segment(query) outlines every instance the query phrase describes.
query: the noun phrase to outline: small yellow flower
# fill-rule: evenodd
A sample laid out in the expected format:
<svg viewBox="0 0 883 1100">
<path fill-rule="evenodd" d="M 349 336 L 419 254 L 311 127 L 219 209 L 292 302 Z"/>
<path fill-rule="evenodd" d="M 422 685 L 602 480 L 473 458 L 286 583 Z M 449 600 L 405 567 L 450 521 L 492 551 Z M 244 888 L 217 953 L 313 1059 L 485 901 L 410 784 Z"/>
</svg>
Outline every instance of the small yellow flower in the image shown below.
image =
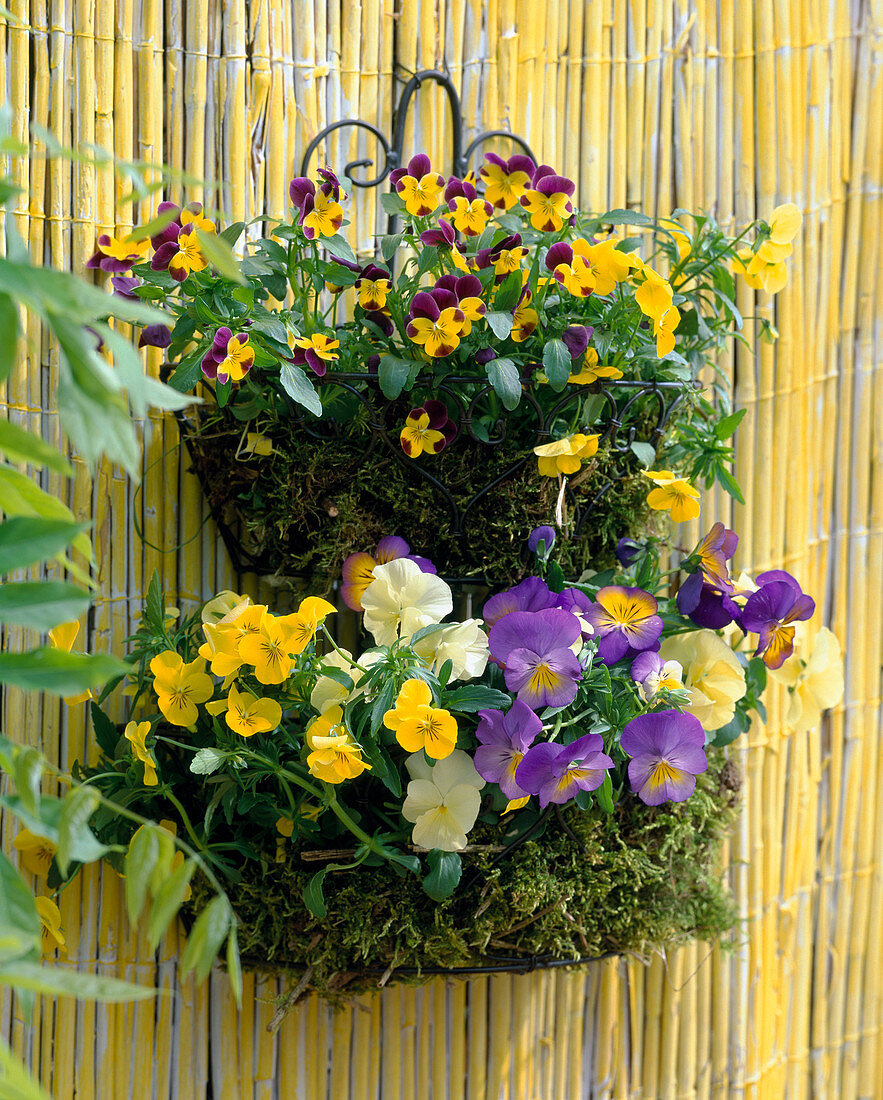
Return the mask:
<svg viewBox="0 0 883 1100">
<path fill-rule="evenodd" d="M 240 692 L 234 683 L 230 688 L 227 700 L 226 723 L 230 729 L 244 737 L 249 737 L 255 734 L 270 732 L 279 726 L 282 716 L 282 707 L 276 700 L 269 698 L 258 698 L 246 691 Z"/>
<path fill-rule="evenodd" d="M 290 838 L 293 834 L 294 828 L 294 823 L 293 819 L 282 816 L 276 822 L 277 837 L 275 861 L 278 863 L 284 862 L 286 857 L 286 840 Z"/>
<path fill-rule="evenodd" d="M 356 777 L 371 766 L 362 757 L 360 747 L 352 738 L 346 726 L 342 724 L 343 712 L 341 706 L 334 706 L 312 721 L 305 731 L 305 737 L 308 747 L 312 750 L 307 757 L 307 766 L 312 774 L 326 782 L 336 784 Z"/>
<path fill-rule="evenodd" d="M 526 292 L 514 311 L 511 335 L 512 340 L 517 343 L 524 342 L 536 330 L 539 320 L 538 313 L 530 306 L 531 298 L 530 292 Z"/>
<path fill-rule="evenodd" d="M 677 307 L 672 306 L 659 318 L 653 320 L 653 329 L 656 340 L 658 358 L 662 358 L 674 349 L 676 341 L 674 334 L 681 320 L 681 315 Z"/>
<path fill-rule="evenodd" d="M 287 677 L 293 662 L 294 642 L 291 632 L 286 626 L 283 620 L 265 611 L 261 619 L 258 632 L 245 634 L 238 643 L 239 653 L 244 662 L 255 667 L 255 677 L 264 685 L 283 683 Z"/>
<path fill-rule="evenodd" d="M 157 695 L 161 712 L 171 724 L 187 727 L 194 724 L 198 716 L 197 706 L 211 698 L 214 688 L 212 678 L 205 673 L 205 661 L 201 657 L 185 665 L 181 656 L 173 650 L 167 650 L 152 659 L 150 669 L 154 676 L 154 690 Z"/>
<path fill-rule="evenodd" d="M 292 654 L 300 654 L 313 638 L 319 626 L 329 614 L 335 614 L 337 609 L 328 601 L 320 597 L 308 596 L 300 603 L 297 612 L 282 617 L 278 620 L 289 633 Z"/>
<path fill-rule="evenodd" d="M 568 378 L 569 383 L 581 385 L 588 384 L 601 379 L 617 379 L 622 377 L 623 372 L 615 367 L 600 365 L 598 353 L 594 347 L 586 350 L 584 362 L 579 372 L 570 374 Z"/>
<path fill-rule="evenodd" d="M 405 454 L 412 458 L 418 457 L 425 452 L 429 454 L 437 454 L 445 447 L 446 439 L 442 432 L 430 428 L 430 417 L 422 408 L 411 411 L 406 418 L 405 427 L 401 430 L 400 437 L 401 446 Z"/>
<path fill-rule="evenodd" d="M 655 321 L 659 321 L 672 306 L 673 294 L 670 284 L 662 276 L 646 265 L 642 265 L 642 271 L 645 277 L 644 281 L 635 291 L 634 297 L 643 314 Z"/>
<path fill-rule="evenodd" d="M 395 732 L 398 742 L 407 751 L 412 753 L 423 749 L 431 759 L 442 759 L 450 755 L 456 745 L 458 731 L 456 721 L 447 710 L 432 707 L 432 693 L 427 683 L 413 677 L 404 683 L 397 697 L 394 709 L 385 712 L 383 721 L 387 728 Z"/>
<path fill-rule="evenodd" d="M 580 468 L 582 460 L 590 458 L 597 452 L 599 436 L 577 433 L 563 439 L 544 444 L 533 448 L 533 453 L 538 456 L 538 465 L 540 476 L 556 477 L 559 473 L 568 474 L 576 473 Z"/>
<path fill-rule="evenodd" d="M 643 471 L 644 475 L 651 479 L 657 487 L 650 491 L 646 501 L 653 510 L 670 511 L 672 520 L 679 523 L 694 519 L 700 514 L 699 491 L 694 488 L 684 479 L 676 477 L 671 471 Z"/>
<path fill-rule="evenodd" d="M 683 685 L 689 692 L 691 704 L 683 709 L 695 717 L 706 730 L 714 731 L 728 724 L 734 718 L 736 702 L 744 696 L 746 691 L 745 674 L 736 656 L 730 648 L 714 631 L 705 629 L 668 638 L 662 644 L 659 654 L 663 661 L 677 661 L 683 668 Z"/>
<path fill-rule="evenodd" d="M 51 840 L 36 835 L 26 828 L 22 828 L 16 836 L 13 842 L 13 846 L 20 854 L 20 860 L 23 867 L 31 873 L 39 877 L 46 878 L 57 850 L 56 846 Z"/>
<path fill-rule="evenodd" d="M 66 941 L 61 925 L 60 911 L 51 898 L 44 896 L 37 896 L 35 900 L 36 909 L 42 926 L 42 956 L 50 956 L 57 950 L 63 954 L 66 954 Z"/>
<path fill-rule="evenodd" d="M 672 219 L 659 219 L 659 226 L 669 231 L 673 238 L 678 254 L 678 260 L 683 261 L 690 253 L 692 249 L 692 244 L 690 236 L 676 220 Z"/>
<path fill-rule="evenodd" d="M 793 203 L 786 203 L 778 206 L 773 210 L 768 222 L 770 230 L 769 239 L 772 243 L 777 245 L 788 244 L 798 235 L 802 222 L 802 215 L 798 207 Z"/>
<path fill-rule="evenodd" d="M 48 636 L 50 642 L 53 647 L 64 652 L 71 652 L 74 643 L 79 632 L 79 623 L 76 620 L 60 624 L 49 631 Z M 73 696 L 64 697 L 64 701 L 67 706 L 73 706 L 91 699 L 93 694 L 90 689 Z"/>
<path fill-rule="evenodd" d="M 168 267 L 169 273 L 179 281 L 183 281 L 192 271 L 203 271 L 207 266 L 207 261 L 201 249 L 197 235 L 194 227 L 190 227 L 191 231 L 182 230 L 179 235 L 177 244 L 178 250 L 170 259 Z"/>
<path fill-rule="evenodd" d="M 330 237 L 335 235 L 341 226 L 343 218 L 343 208 L 318 188 L 312 198 L 313 206 L 309 213 L 301 220 L 306 236 L 310 239 L 320 236 Z"/>
<path fill-rule="evenodd" d="M 146 746 L 146 737 L 151 733 L 151 723 L 147 721 L 137 723 L 131 720 L 124 729 L 124 737 L 132 744 L 134 753 L 137 759 L 144 764 L 144 786 L 154 786 L 158 785 L 157 773 L 155 763 Z"/>
</svg>

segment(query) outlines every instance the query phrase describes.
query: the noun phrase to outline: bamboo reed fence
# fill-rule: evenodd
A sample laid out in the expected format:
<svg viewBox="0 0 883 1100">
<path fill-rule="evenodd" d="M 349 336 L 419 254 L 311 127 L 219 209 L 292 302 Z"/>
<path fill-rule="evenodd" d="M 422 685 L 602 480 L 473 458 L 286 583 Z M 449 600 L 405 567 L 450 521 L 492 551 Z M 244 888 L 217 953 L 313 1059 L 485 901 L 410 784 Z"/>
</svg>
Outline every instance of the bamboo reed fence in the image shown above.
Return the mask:
<svg viewBox="0 0 883 1100">
<path fill-rule="evenodd" d="M 883 177 L 882 0 L 437 0 L 4 0 L 26 26 L 0 24 L 0 82 L 19 139 L 36 122 L 67 144 L 95 143 L 123 158 L 150 159 L 225 185 L 220 202 L 229 220 L 284 211 L 289 178 L 307 141 L 324 123 L 355 115 L 388 129 L 398 77 L 422 67 L 444 66 L 462 92 L 466 118 L 476 128 L 508 126 L 578 183 L 581 204 L 598 209 L 632 205 L 667 215 L 675 206 L 710 209 L 728 225 L 794 200 L 805 213 L 789 286 L 772 302 L 743 288 L 739 308 L 775 321 L 779 342 L 733 353 L 723 364 L 748 415 L 740 431 L 737 473 L 749 492 L 747 508 L 711 494 L 705 509 L 741 531 L 739 564 L 756 570 L 784 565 L 818 596 L 821 616 L 846 644 L 847 697 L 820 729 L 796 736 L 783 732 L 781 696 L 736 755 L 745 775 L 744 808 L 727 857 L 743 923 L 740 946 L 728 954 L 697 943 L 652 961 L 614 960 L 581 969 L 387 989 L 335 1015 L 314 998 L 295 1010 L 275 1037 L 267 1033 L 276 981 L 247 975 L 243 1011 L 238 1015 L 220 972 L 204 987 L 176 980 L 177 936 L 152 955 L 125 922 L 116 875 L 92 870 L 63 895 L 70 964 L 157 985 L 165 994 L 154 1004 L 102 1006 L 44 999 L 30 1028 L 8 999 L 0 1001 L 0 1029 L 60 1100 L 305 1098 L 576 1100 L 581 1097 L 883 1098 L 883 859 L 883 755 L 880 751 L 883 638 L 883 450 L 881 181 Z M 193 601 L 234 582 L 170 419 L 146 423 L 142 489 L 106 465 L 92 482 L 81 464 L 70 488 L 52 475 L 48 480 L 82 518 L 93 517 L 100 583 L 88 644 L 120 652 L 154 568 L 176 596 Z M 36 158 L 15 168 L 23 193 L 15 216 L 34 256 L 80 271 L 98 232 L 148 214 L 121 201 L 128 186 L 91 163 Z M 64 762 L 87 752 L 81 712 L 9 693 L 2 727 Z M 53 397 L 58 354 L 32 326 L 24 366 L 5 390 L 7 415 L 60 439 Z M 441 92 L 421 93 L 409 140 L 436 153 L 447 122 Z M 372 193 L 363 193 L 351 233 L 364 250 L 376 220 Z M 341 139 L 340 160 L 368 150 L 359 137 Z"/>
</svg>

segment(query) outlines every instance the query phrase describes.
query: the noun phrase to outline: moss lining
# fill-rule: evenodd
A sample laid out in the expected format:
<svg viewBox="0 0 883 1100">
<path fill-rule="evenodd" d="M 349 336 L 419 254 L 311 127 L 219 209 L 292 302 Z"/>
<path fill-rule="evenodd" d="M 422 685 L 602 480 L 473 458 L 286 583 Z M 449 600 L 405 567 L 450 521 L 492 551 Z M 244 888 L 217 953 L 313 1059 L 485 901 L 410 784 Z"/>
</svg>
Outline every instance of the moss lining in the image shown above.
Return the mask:
<svg viewBox="0 0 883 1100">
<path fill-rule="evenodd" d="M 526 536 L 535 525 L 554 522 L 558 480 L 539 477 L 533 455 L 520 469 L 474 504 L 465 517 L 462 534 L 457 532 L 452 511 L 437 488 L 395 458 L 384 445 L 369 446 L 370 436 L 360 435 L 317 441 L 283 422 L 267 432 L 274 444 L 273 455 L 231 463 L 244 427 L 228 414 L 211 413 L 204 429 L 190 436 L 195 467 L 213 511 L 235 529 L 247 550 L 280 576 L 337 575 L 344 558 L 356 549 L 370 550 L 382 536 L 395 533 L 408 541 L 413 551 L 431 557 L 444 575 L 483 580 L 492 584 L 512 584 L 527 572 Z M 603 569 L 612 563 L 616 541 L 625 534 L 648 530 L 647 484 L 635 459 L 602 449 L 569 484 L 580 501 L 590 501 L 612 476 L 616 480 L 590 514 L 581 537 L 560 536 L 556 554 L 566 576 L 579 576 L 586 568 Z M 483 486 L 505 473 L 530 449 L 530 440 L 514 438 L 495 448 L 462 437 L 438 456 L 423 457 L 417 462 L 447 487 L 460 508 Z"/>
<path fill-rule="evenodd" d="M 243 868 L 243 879 L 230 890 L 240 920 L 243 957 L 253 967 L 287 972 L 300 992 L 316 991 L 332 997 L 377 988 L 380 972 L 390 968 L 475 966 L 485 955 L 578 957 L 627 952 L 645 953 L 696 937 L 707 941 L 724 937 L 735 926 L 735 908 L 721 880 L 720 848 L 737 815 L 738 774 L 720 750 L 709 750 L 709 770 L 699 777 L 695 794 L 687 802 L 650 808 L 627 795 L 610 818 L 596 808 L 584 812 L 572 807 L 550 817 L 543 837 L 526 842 L 497 864 L 487 851 L 464 855 L 464 875 L 457 892 L 443 903 L 431 901 L 413 874 L 398 876 L 389 865 L 326 876 L 327 917 L 319 922 L 309 914 L 300 898 L 304 887 L 320 865 L 298 861 L 252 863 Z M 479 824 L 469 838 L 474 845 L 499 843 L 499 831 Z M 206 882 L 196 882 L 191 907 L 196 912 L 212 895 Z"/>
</svg>

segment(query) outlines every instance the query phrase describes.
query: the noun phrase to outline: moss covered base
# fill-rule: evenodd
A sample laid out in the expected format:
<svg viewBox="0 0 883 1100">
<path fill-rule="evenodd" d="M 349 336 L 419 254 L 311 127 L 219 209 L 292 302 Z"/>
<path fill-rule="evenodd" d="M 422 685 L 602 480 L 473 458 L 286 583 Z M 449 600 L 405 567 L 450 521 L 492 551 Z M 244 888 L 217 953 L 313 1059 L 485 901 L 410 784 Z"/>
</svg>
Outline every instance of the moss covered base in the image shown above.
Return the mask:
<svg viewBox="0 0 883 1100">
<path fill-rule="evenodd" d="M 244 426 L 214 410 L 189 440 L 196 468 L 215 516 L 222 516 L 247 552 L 259 561 L 259 570 L 285 576 L 338 574 L 343 559 L 354 550 L 370 550 L 384 535 L 395 534 L 407 539 L 413 551 L 431 557 L 444 575 L 499 584 L 515 583 L 528 571 L 526 536 L 535 525 L 555 523 L 559 480 L 539 476 L 528 440 L 510 439 L 496 448 L 463 438 L 437 456 L 422 456 L 416 464 L 444 485 L 451 498 L 367 433 L 318 441 L 298 429 L 281 424 L 269 431 L 274 453 L 234 460 Z M 570 480 L 564 505 L 566 522 L 555 551 L 566 576 L 578 577 L 585 568 L 601 569 L 610 564 L 617 540 L 625 534 L 648 530 L 647 483 L 633 457 L 613 456 L 603 449 Z M 574 510 L 603 492 L 578 537 L 572 537 Z M 467 508 L 470 499 L 517 464 L 528 453 L 529 459 Z"/>
<path fill-rule="evenodd" d="M 711 750 L 708 772 L 698 778 L 696 793 L 687 802 L 651 808 L 626 795 L 610 818 L 595 807 L 585 812 L 573 807 L 549 816 L 543 836 L 525 842 L 504 860 L 494 861 L 500 830 L 478 825 L 469 838 L 474 846 L 492 846 L 465 853 L 463 880 L 453 896 L 440 904 L 429 899 L 415 875 L 397 876 L 390 865 L 328 874 L 325 881 L 326 918 L 315 920 L 302 904 L 302 891 L 320 864 L 296 860 L 249 865 L 230 893 L 241 924 L 243 958 L 254 967 L 288 972 L 298 992 L 316 991 L 332 997 L 376 988 L 383 972 L 400 968 L 453 968 L 479 964 L 489 956 L 549 955 L 564 959 L 627 952 L 643 954 L 693 938 L 715 940 L 734 929 L 735 908 L 721 880 L 720 850 L 737 812 L 738 773 L 719 750 Z M 196 884 L 192 906 L 197 910 L 211 895 L 205 884 Z"/>
</svg>

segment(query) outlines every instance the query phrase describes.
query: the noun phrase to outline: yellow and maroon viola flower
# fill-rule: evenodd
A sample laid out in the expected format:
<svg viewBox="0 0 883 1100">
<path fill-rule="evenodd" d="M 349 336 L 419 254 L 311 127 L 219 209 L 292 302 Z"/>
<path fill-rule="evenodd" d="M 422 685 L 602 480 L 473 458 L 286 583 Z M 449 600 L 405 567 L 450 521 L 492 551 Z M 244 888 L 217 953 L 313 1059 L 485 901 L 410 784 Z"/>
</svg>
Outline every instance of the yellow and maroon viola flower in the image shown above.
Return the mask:
<svg viewBox="0 0 883 1100">
<path fill-rule="evenodd" d="M 681 315 L 677 307 L 671 306 L 659 319 L 653 319 L 653 331 L 656 339 L 657 357 L 662 358 L 674 350 L 676 339 L 674 334 L 680 323 Z"/>
<path fill-rule="evenodd" d="M 455 748 L 458 734 L 457 723 L 448 710 L 432 707 L 432 691 L 424 680 L 413 678 L 405 681 L 397 696 L 394 708 L 386 711 L 383 718 L 384 725 L 395 733 L 398 742 L 408 753 L 424 750 L 431 759 L 440 760 L 450 755 Z"/>
<path fill-rule="evenodd" d="M 478 194 L 474 185 L 452 176 L 445 189 L 444 197 L 448 204 L 449 216 L 454 228 L 468 236 L 478 236 L 484 231 L 493 212 L 493 206 Z"/>
<path fill-rule="evenodd" d="M 339 356 L 335 351 L 339 346 L 339 341 L 324 333 L 315 333 L 311 336 L 305 337 L 289 338 L 289 343 L 294 353 L 292 361 L 299 366 L 309 366 L 318 377 L 323 377 L 326 373 L 328 363 L 338 360 Z"/>
<path fill-rule="evenodd" d="M 658 471 L 642 471 L 642 473 L 653 481 L 656 486 L 648 495 L 647 502 L 652 509 L 662 511 L 669 511 L 673 521 L 679 523 L 695 519 L 700 513 L 699 492 L 684 479 L 678 477 L 671 471 L 662 470 Z"/>
<path fill-rule="evenodd" d="M 229 381 L 240 382 L 249 372 L 254 362 L 254 348 L 248 345 L 248 333 L 241 332 L 235 335 L 229 327 L 223 326 L 217 330 L 211 346 L 202 361 L 202 372 L 207 379 L 224 383 Z"/>
<path fill-rule="evenodd" d="M 617 368 L 600 364 L 596 348 L 588 348 L 585 354 L 585 359 L 578 372 L 571 373 L 568 378 L 569 383 L 581 385 L 586 385 L 601 380 L 613 380 L 623 377 L 623 372 Z M 561 337 L 567 344 L 567 331 Z"/>
<path fill-rule="evenodd" d="M 156 251 L 151 261 L 151 269 L 156 270 L 167 270 L 176 281 L 183 282 L 193 271 L 202 271 L 207 267 L 208 263 L 201 249 L 195 229 L 189 226 L 180 230 L 176 242 L 169 241 L 163 244 Z"/>
<path fill-rule="evenodd" d="M 146 256 L 151 246 L 150 239 L 135 240 L 130 235 L 115 237 L 108 234 L 102 234 L 97 239 L 95 252 L 86 263 L 87 268 L 98 269 L 110 273 L 119 273 L 129 271 L 133 266 L 146 260 Z"/>
<path fill-rule="evenodd" d="M 532 296 L 529 290 L 525 287 L 513 313 L 513 326 L 510 334 L 513 341 L 519 343 L 526 341 L 538 326 L 539 318 L 537 311 L 531 307 Z"/>
<path fill-rule="evenodd" d="M 520 203 L 529 212 L 532 228 L 542 232 L 558 232 L 574 213 L 574 209 L 571 198 L 575 190 L 575 184 L 565 177 L 557 175 L 549 165 L 540 165 L 533 174 L 531 185 L 520 198 Z"/>
<path fill-rule="evenodd" d="M 392 286 L 391 275 L 388 271 L 372 263 L 362 269 L 360 276 L 354 284 L 357 294 L 358 305 L 367 311 L 378 312 L 385 309 L 388 295 Z"/>
<path fill-rule="evenodd" d="M 657 613 L 658 607 L 657 601 L 651 594 L 640 588 L 609 585 L 600 589 L 596 596 L 596 602 L 582 613 L 594 629 L 595 637 L 599 638 L 598 657 L 605 665 L 612 665 L 624 657 L 631 657 L 642 651 L 657 648 L 663 628 L 663 621 Z"/>
<path fill-rule="evenodd" d="M 355 552 L 346 558 L 342 567 L 342 577 L 341 596 L 347 606 L 353 610 L 362 611 L 361 597 L 374 578 L 374 569 L 378 566 L 410 555 L 410 548 L 405 540 L 397 536 L 386 536 L 378 542 L 373 555 L 366 552 Z M 435 571 L 433 566 L 429 571 Z"/>
<path fill-rule="evenodd" d="M 794 644 L 795 622 L 808 620 L 814 614 L 815 604 L 811 597 L 803 593 L 798 582 L 784 570 L 772 570 L 761 574 L 755 579 L 761 587 L 749 596 L 741 613 L 740 624 L 746 632 L 759 634 L 758 645 L 753 656 L 760 656 L 768 668 L 778 669 L 793 652 Z"/>
<path fill-rule="evenodd" d="M 515 773 L 516 783 L 530 794 L 537 795 L 542 809 L 550 803 L 561 804 L 568 802 L 582 790 L 591 791 L 601 786 L 614 762 L 603 750 L 603 741 L 600 735 L 589 733 L 566 745 L 554 742 L 541 743 L 529 748 Z"/>
<path fill-rule="evenodd" d="M 696 783 L 695 776 L 707 770 L 707 761 L 704 750 L 705 733 L 697 718 L 673 709 L 636 716 L 623 729 L 620 743 L 623 750 L 631 759 L 628 766 L 629 781 L 633 791 L 647 805 L 659 805 L 667 801 L 678 802 L 686 800 L 693 793 Z"/>
<path fill-rule="evenodd" d="M 521 265 L 529 250 L 522 243 L 522 237 L 518 234 L 513 234 L 506 237 L 491 247 L 479 250 L 475 256 L 475 261 L 479 270 L 493 266 L 495 274 L 495 282 L 502 282 L 510 273 L 521 270 Z"/>
<path fill-rule="evenodd" d="M 442 289 L 417 293 L 411 303 L 406 333 L 411 340 L 422 347 L 428 356 L 435 358 L 448 356 L 459 346 L 463 327 L 466 317 L 454 293 Z"/>
<path fill-rule="evenodd" d="M 400 434 L 400 440 L 401 446 L 406 455 L 411 458 L 419 457 L 422 453 L 437 454 L 445 447 L 446 441 L 444 434 L 440 431 L 432 428 L 429 413 L 422 407 L 417 407 L 408 414 L 405 425 Z"/>
<path fill-rule="evenodd" d="M 493 153 L 485 153 L 486 163 L 479 168 L 479 173 L 485 184 L 485 199 L 494 207 L 507 211 L 517 204 L 530 186 L 536 167 L 534 161 L 526 154 L 516 154 L 506 160 Z"/>
<path fill-rule="evenodd" d="M 437 303 L 442 306 L 453 304 L 449 299 L 444 299 L 436 292 L 447 291 L 454 295 L 457 307 L 463 312 L 465 319 L 461 326 L 461 336 L 468 336 L 471 332 L 473 323 L 482 319 L 486 314 L 488 308 L 480 296 L 483 289 L 481 281 L 472 273 L 459 276 L 451 274 L 443 276 L 438 280 L 432 293 Z"/>
<path fill-rule="evenodd" d="M 430 160 L 426 154 L 418 154 L 410 159 L 407 168 L 394 170 L 390 175 L 390 182 L 405 203 L 406 209 L 412 216 L 420 217 L 429 215 L 440 205 L 445 184 L 445 177 L 433 171 Z"/>
<path fill-rule="evenodd" d="M 533 710 L 549 706 L 560 707 L 571 703 L 577 694 L 577 683 L 582 677 L 582 667 L 572 648 L 582 637 L 582 627 L 579 619 L 568 611 L 557 607 L 534 611 L 512 611 L 502 616 L 491 629 L 489 635 L 489 650 L 492 658 L 503 667 L 506 687 Z"/>
<path fill-rule="evenodd" d="M 318 187 L 313 181 L 305 177 L 297 177 L 290 182 L 289 192 L 292 204 L 299 212 L 298 222 L 308 240 L 334 236 L 340 228 L 343 218 L 343 211 L 337 200 L 341 195 L 339 182 L 331 169 L 319 169 L 318 173 L 323 181 Z"/>
<path fill-rule="evenodd" d="M 534 447 L 533 452 L 538 458 L 538 468 L 541 476 L 556 477 L 560 474 L 574 474 L 580 469 L 582 461 L 592 457 L 598 450 L 599 434 L 586 435 L 582 433 L 576 433 L 563 439 Z"/>
<path fill-rule="evenodd" d="M 427 246 L 449 249 L 455 249 L 457 244 L 456 233 L 450 221 L 444 217 L 439 217 L 436 228 L 425 230 L 420 235 L 421 242 Z"/>
<path fill-rule="evenodd" d="M 66 942 L 64 932 L 62 928 L 60 911 L 54 901 L 47 896 L 37 896 L 34 900 L 40 922 L 42 927 L 41 950 L 43 956 L 51 956 L 57 949 L 63 956 L 66 952 Z"/>
</svg>

